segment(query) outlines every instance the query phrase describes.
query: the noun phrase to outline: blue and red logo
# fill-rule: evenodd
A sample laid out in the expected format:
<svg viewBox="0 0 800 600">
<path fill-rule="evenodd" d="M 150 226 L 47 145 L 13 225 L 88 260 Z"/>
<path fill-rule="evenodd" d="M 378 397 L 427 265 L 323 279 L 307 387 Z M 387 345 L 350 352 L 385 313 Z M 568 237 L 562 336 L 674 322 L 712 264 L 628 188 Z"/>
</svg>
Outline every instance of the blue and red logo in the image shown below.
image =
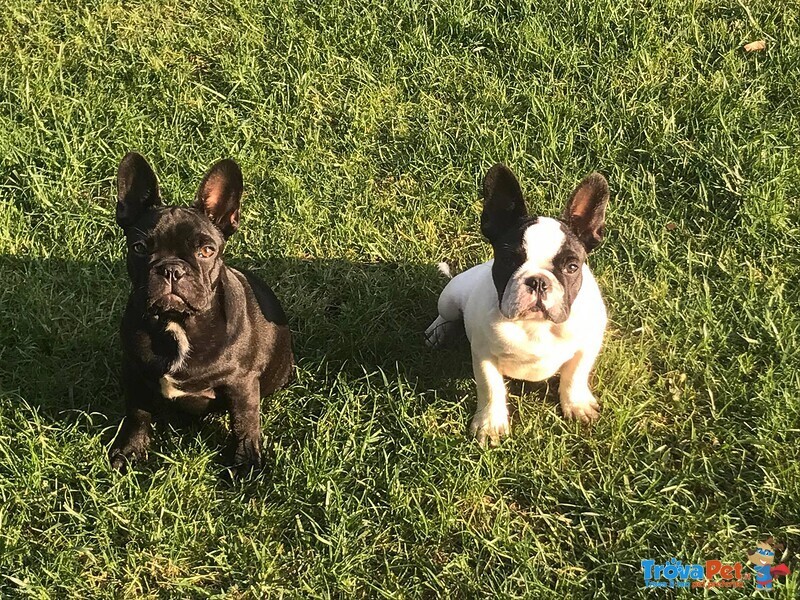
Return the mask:
<svg viewBox="0 0 800 600">
<path fill-rule="evenodd" d="M 703 563 L 685 564 L 674 557 L 664 563 L 657 563 L 654 559 L 641 560 L 645 588 L 743 588 L 752 575 L 742 562 L 727 563 L 717 560 L 708 560 Z M 755 548 L 748 550 L 747 555 L 755 570 L 755 589 L 771 589 L 775 578 L 784 577 L 790 574 L 789 568 L 784 564 L 773 565 L 777 549 L 783 551 L 783 546 L 775 543 L 771 537 L 762 542 L 758 542 Z"/>
<path fill-rule="evenodd" d="M 747 552 L 749 560 L 754 566 L 756 573 L 756 589 L 771 589 L 773 580 L 778 577 L 784 577 L 790 574 L 789 568 L 784 564 L 773 565 L 776 553 L 775 550 L 783 551 L 783 545 L 774 543 L 773 537 L 769 537 L 768 539 L 762 542 L 758 542 L 755 548 L 751 549 Z"/>
</svg>

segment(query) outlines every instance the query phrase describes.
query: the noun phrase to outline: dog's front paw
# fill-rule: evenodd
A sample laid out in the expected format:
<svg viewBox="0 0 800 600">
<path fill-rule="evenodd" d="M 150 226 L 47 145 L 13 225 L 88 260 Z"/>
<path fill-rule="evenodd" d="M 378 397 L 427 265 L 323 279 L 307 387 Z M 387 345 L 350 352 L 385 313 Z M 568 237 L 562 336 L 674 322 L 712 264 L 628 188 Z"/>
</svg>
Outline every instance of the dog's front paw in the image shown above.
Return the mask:
<svg viewBox="0 0 800 600">
<path fill-rule="evenodd" d="M 149 415 L 143 414 L 135 414 L 127 416 L 122 422 L 118 433 L 109 451 L 109 461 L 113 469 L 123 473 L 127 470 L 128 466 L 139 460 L 147 459 L 147 450 L 150 444 L 152 435 L 152 428 Z"/>
<path fill-rule="evenodd" d="M 597 401 L 588 388 L 577 391 L 573 391 L 568 394 L 563 395 L 561 399 L 561 406 L 564 417 L 568 419 L 575 419 L 587 423 L 593 422 L 599 418 L 600 407 Z"/>
<path fill-rule="evenodd" d="M 241 477 L 254 470 L 258 470 L 261 466 L 261 442 L 260 438 L 243 438 L 241 439 L 233 440 L 232 445 L 231 468 L 236 475 Z"/>
<path fill-rule="evenodd" d="M 125 473 L 130 465 L 139 460 L 143 460 L 147 458 L 147 448 L 149 440 L 145 441 L 141 440 L 133 439 L 127 441 L 125 444 L 113 446 L 109 452 L 109 461 L 112 468 L 121 473 Z"/>
<path fill-rule="evenodd" d="M 506 407 L 488 407 L 480 411 L 475 413 L 470 425 L 470 435 L 475 438 L 482 447 L 486 447 L 487 443 L 491 446 L 497 446 L 502 438 L 509 435 L 509 427 L 508 412 Z"/>
</svg>

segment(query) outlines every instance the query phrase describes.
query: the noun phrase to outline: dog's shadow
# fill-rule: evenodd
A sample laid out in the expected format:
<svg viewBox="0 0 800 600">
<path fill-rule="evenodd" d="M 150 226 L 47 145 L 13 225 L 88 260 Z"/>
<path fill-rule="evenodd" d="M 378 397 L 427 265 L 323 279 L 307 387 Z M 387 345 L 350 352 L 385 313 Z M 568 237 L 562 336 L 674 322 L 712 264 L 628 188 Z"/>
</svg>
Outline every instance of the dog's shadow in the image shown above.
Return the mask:
<svg viewBox="0 0 800 600">
<path fill-rule="evenodd" d="M 0 255 L 0 384 L 0 394 L 13 394 L 52 417 L 65 417 L 71 410 L 119 412 L 118 376 L 121 356 L 117 331 L 128 287 L 124 267 L 119 263 L 96 263 L 57 258 L 34 258 Z"/>
<path fill-rule="evenodd" d="M 410 378 L 430 386 L 438 386 L 444 380 L 469 374 L 466 342 L 462 344 L 454 343 L 438 352 L 425 346 L 424 331 L 437 315 L 436 305 L 439 294 L 447 281 L 435 266 L 407 263 L 357 263 L 341 260 L 305 260 L 278 258 L 261 261 L 232 261 L 232 265 L 253 272 L 272 285 L 288 313 L 294 336 L 295 351 L 299 361 L 324 362 L 340 370 L 357 375 L 379 369 L 385 372 L 398 371 Z"/>
<path fill-rule="evenodd" d="M 437 298 L 446 281 L 434 265 L 403 263 L 360 263 L 343 260 L 308 260 L 289 258 L 273 258 L 262 260 L 228 260 L 228 264 L 256 273 L 274 289 L 289 316 L 294 336 L 294 349 L 299 368 L 312 371 L 322 365 L 331 372 L 360 376 L 378 371 L 404 377 L 420 390 L 436 390 L 445 395 L 471 374 L 466 339 L 435 352 L 424 344 L 424 330 L 435 317 Z M 14 394 L 51 419 L 68 419 L 74 411 L 97 413 L 106 419 L 103 428 L 115 424 L 123 414 L 122 391 L 119 382 L 121 355 L 118 327 L 129 289 L 123 261 L 93 262 L 64 259 L 0 256 L 0 395 Z"/>
</svg>

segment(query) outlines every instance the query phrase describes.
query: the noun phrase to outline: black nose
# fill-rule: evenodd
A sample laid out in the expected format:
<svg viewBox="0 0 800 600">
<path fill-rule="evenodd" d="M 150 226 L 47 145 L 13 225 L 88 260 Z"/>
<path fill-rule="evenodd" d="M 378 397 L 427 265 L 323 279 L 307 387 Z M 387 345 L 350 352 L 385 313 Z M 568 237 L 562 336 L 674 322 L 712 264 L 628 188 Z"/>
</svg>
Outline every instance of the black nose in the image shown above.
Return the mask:
<svg viewBox="0 0 800 600">
<path fill-rule="evenodd" d="M 157 267 L 157 272 L 169 281 L 179 281 L 186 273 L 185 267 L 179 264 L 171 263 L 167 263 Z"/>
<path fill-rule="evenodd" d="M 546 294 L 549 288 L 548 283 L 546 279 L 542 277 L 538 277 L 534 276 L 526 279 L 525 284 L 531 289 L 533 293 L 542 294 L 542 295 Z"/>
</svg>

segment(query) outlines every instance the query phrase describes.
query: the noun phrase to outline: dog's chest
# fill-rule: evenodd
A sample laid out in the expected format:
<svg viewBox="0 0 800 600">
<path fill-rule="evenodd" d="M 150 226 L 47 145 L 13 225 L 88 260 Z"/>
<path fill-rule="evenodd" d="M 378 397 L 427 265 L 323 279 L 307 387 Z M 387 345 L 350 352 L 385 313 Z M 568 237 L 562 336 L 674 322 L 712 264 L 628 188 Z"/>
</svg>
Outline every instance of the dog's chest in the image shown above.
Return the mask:
<svg viewBox="0 0 800 600">
<path fill-rule="evenodd" d="M 178 401 L 178 404 L 202 404 L 215 398 L 215 393 L 213 389 L 207 388 L 196 389 L 197 385 L 192 385 L 190 381 L 185 381 L 180 375 L 181 370 L 186 363 L 191 351 L 191 345 L 185 330 L 182 326 L 174 322 L 169 322 L 164 329 L 168 334 L 174 337 L 177 348 L 177 355 L 171 363 L 168 372 L 158 379 L 160 394 L 166 399 L 172 401 Z M 192 402 L 188 402 L 191 398 Z"/>
<path fill-rule="evenodd" d="M 200 415 L 208 413 L 217 402 L 217 397 L 215 392 L 212 388 L 191 389 L 194 387 L 189 383 L 181 380 L 169 374 L 167 374 L 158 379 L 159 388 L 162 396 L 167 400 L 186 412 Z"/>
<path fill-rule="evenodd" d="M 491 328 L 491 334 L 488 341 L 491 354 L 496 357 L 498 367 L 502 374 L 510 378 L 532 381 L 539 381 L 555 375 L 564 363 L 574 356 L 577 349 L 575 341 L 560 327 L 551 323 L 525 323 L 502 321 L 494 324 Z"/>
<path fill-rule="evenodd" d="M 186 396 L 196 396 L 212 398 L 215 397 L 214 389 L 206 388 L 194 391 L 186 389 L 187 383 L 170 374 L 166 374 L 158 380 L 160 391 L 163 397 L 169 400 L 174 400 Z"/>
</svg>

